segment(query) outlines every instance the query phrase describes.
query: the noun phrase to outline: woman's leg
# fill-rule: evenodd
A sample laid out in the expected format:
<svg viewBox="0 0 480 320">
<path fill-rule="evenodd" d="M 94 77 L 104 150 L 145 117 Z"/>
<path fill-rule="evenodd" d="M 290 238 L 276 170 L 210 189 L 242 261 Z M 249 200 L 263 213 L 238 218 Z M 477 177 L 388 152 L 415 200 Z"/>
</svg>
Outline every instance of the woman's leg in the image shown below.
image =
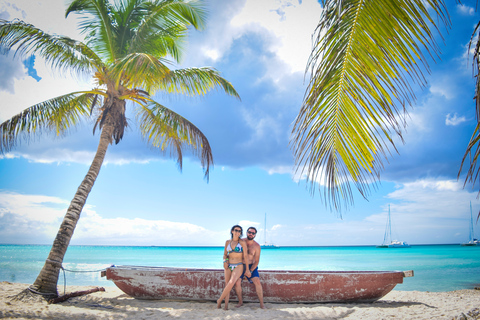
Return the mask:
<svg viewBox="0 0 480 320">
<path fill-rule="evenodd" d="M 229 269 L 231 268 L 228 268 L 224 269 L 225 286 L 227 286 L 228 283 L 231 277 L 232 273 L 233 272 Z M 223 300 L 223 293 L 224 291 L 225 293 L 225 288 L 223 292 L 222 292 L 222 296 L 217 301 L 217 308 L 219 309 L 221 308 L 221 304 Z"/>
<path fill-rule="evenodd" d="M 236 282 L 235 287 L 235 291 L 237 295 L 239 303 L 235 306 L 238 307 L 239 307 L 243 305 L 242 288 L 242 279 L 239 278 Z"/>
<path fill-rule="evenodd" d="M 225 298 L 225 308 L 223 309 L 227 310 L 228 308 L 228 301 L 230 294 L 230 292 L 238 279 L 241 275 L 243 271 L 243 265 L 238 265 L 231 273 L 231 275 L 221 296 L 219 300 L 217 300 L 217 307 L 219 308 L 221 307 L 221 303 Z"/>
</svg>

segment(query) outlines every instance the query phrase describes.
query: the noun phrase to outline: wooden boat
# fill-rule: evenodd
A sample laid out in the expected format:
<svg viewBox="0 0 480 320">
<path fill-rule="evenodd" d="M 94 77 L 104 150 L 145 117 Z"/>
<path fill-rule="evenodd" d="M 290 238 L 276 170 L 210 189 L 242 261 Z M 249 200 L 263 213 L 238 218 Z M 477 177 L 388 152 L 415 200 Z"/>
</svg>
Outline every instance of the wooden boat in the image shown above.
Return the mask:
<svg viewBox="0 0 480 320">
<path fill-rule="evenodd" d="M 265 302 L 276 303 L 314 303 L 337 302 L 372 302 L 379 299 L 388 293 L 399 283 L 403 283 L 403 278 L 413 276 L 413 271 L 293 271 L 261 270 L 260 272 Z M 224 271 L 220 269 L 206 269 L 130 266 L 112 266 L 101 272 L 102 276 L 106 276 L 108 280 L 112 280 L 118 288 L 133 298 L 142 299 L 166 299 L 207 300 L 216 301 L 220 296 L 224 287 Z M 244 281 L 242 284 L 243 298 L 245 302 L 259 302 L 254 285 Z M 237 300 L 233 289 L 230 300 Z"/>
</svg>

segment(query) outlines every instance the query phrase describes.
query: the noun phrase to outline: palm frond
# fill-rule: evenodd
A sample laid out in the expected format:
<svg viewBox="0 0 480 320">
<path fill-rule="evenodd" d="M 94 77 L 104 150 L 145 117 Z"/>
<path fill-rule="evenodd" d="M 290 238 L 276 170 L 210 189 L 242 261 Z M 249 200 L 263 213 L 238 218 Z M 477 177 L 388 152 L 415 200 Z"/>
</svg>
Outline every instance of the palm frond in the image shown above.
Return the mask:
<svg viewBox="0 0 480 320">
<path fill-rule="evenodd" d="M 200 95 L 204 95 L 212 89 L 219 86 L 228 94 L 240 100 L 240 96 L 230 82 L 220 76 L 219 72 L 213 68 L 207 67 L 203 67 L 201 68 L 189 68 L 173 70 L 166 74 L 165 77 L 156 83 L 151 85 L 152 91 L 161 90 L 165 91 L 168 93 L 176 93 L 185 94 L 191 96 Z"/>
<path fill-rule="evenodd" d="M 169 109 L 151 100 L 148 104 L 139 104 L 137 111 L 137 120 L 142 134 L 149 144 L 165 152 L 168 148 L 172 157 L 176 157 L 180 170 L 182 169 L 183 150 L 188 150 L 200 159 L 207 181 L 209 177 L 210 167 L 213 166 L 213 157 L 209 142 L 203 133 L 194 125 L 186 119 Z"/>
<path fill-rule="evenodd" d="M 207 13 L 206 8 L 202 2 L 195 0 L 191 1 L 181 0 L 155 0 L 150 10 L 154 11 L 154 17 L 158 19 L 174 21 L 178 24 L 182 24 L 188 26 L 192 26 L 198 30 L 204 30 Z"/>
<path fill-rule="evenodd" d="M 448 13 L 442 0 L 413 1 L 407 0 L 381 0 L 376 1 L 356 0 L 325 0 L 322 15 L 316 31 L 315 43 L 307 67 L 312 74 L 300 112 L 296 119 L 292 133 L 292 145 L 297 173 L 305 176 L 313 194 L 317 185 L 324 185 L 324 196 L 329 204 L 339 211 L 341 207 L 353 204 L 353 194 L 349 182 L 354 183 L 361 194 L 365 197 L 369 194 L 370 187 L 379 181 L 384 160 L 390 152 L 389 147 L 395 148 L 392 135 L 393 131 L 401 139 L 405 113 L 405 104 L 411 104 L 415 98 L 413 90 L 408 83 L 409 79 L 420 85 L 425 85 L 423 70 L 428 70 L 428 65 L 422 50 L 425 50 L 433 59 L 439 50 L 431 30 L 439 28 L 429 12 L 435 13 L 443 24 L 449 25 Z"/>
<path fill-rule="evenodd" d="M 0 125 L 0 134 L 1 138 L 0 145 L 0 153 L 8 152 L 10 150 L 23 139 L 27 140 L 35 134 L 41 133 L 52 132 L 58 135 L 64 134 L 69 129 L 79 124 L 82 119 L 88 117 L 90 113 L 90 106 L 92 105 L 95 95 L 103 93 L 98 91 L 91 91 L 89 92 L 76 92 L 60 96 L 35 105 L 26 109 Z"/>
<path fill-rule="evenodd" d="M 148 13 L 139 26 L 131 44 L 130 52 L 141 51 L 151 54 L 158 57 L 163 57 L 168 54 L 178 63 L 181 59 L 185 44 L 184 39 L 187 35 L 189 25 L 201 31 L 205 27 L 206 11 L 203 5 L 200 1 L 168 0 L 170 1 L 155 1 L 148 6 Z"/>
<path fill-rule="evenodd" d="M 180 62 L 185 48 L 185 43 L 184 39 L 187 34 L 188 28 L 183 25 L 174 24 L 158 26 L 152 23 L 148 26 L 146 21 L 150 20 L 145 18 L 145 21 L 134 35 L 130 44 L 128 51 L 128 53 L 139 52 L 147 53 L 157 57 L 164 57 L 171 56 L 177 63 Z"/>
<path fill-rule="evenodd" d="M 457 178 L 460 178 L 465 162 L 469 157 L 470 165 L 465 179 L 464 186 L 469 182 L 475 184 L 477 181 L 480 174 L 480 168 L 477 163 L 480 153 L 480 30 L 480 21 L 474 29 L 469 44 L 468 53 L 474 44 L 472 64 L 474 76 L 476 80 L 475 87 L 475 96 L 474 96 L 476 111 L 476 116 L 477 124 L 471 138 L 461 163 Z M 480 192 L 479 190 L 478 196 L 480 196 Z"/>
<path fill-rule="evenodd" d="M 111 14 L 113 23 L 114 21 L 113 30 L 119 51 L 117 58 L 123 57 L 130 52 L 130 49 L 133 36 L 134 37 L 139 26 L 145 18 L 148 13 L 148 11 L 145 0 L 129 0 L 127 1 L 119 1 L 113 3 L 113 9 Z"/>
<path fill-rule="evenodd" d="M 90 72 L 94 67 L 99 68 L 103 65 L 98 56 L 87 46 L 81 42 L 62 36 L 50 35 L 35 27 L 22 21 L 12 21 L 0 20 L 0 46 L 4 51 L 15 50 L 16 54 L 23 56 L 34 54 L 41 57 L 54 68 L 62 70 L 73 70 L 77 72 Z"/>
<path fill-rule="evenodd" d="M 166 76 L 171 71 L 163 62 L 167 63 L 170 61 L 162 59 L 160 60 L 151 55 L 143 53 L 132 53 L 117 62 L 112 68 L 110 73 L 116 83 L 120 83 L 124 86 L 133 87 L 141 87 L 145 89 L 145 91 L 150 92 L 154 83 L 158 82 Z"/>
<path fill-rule="evenodd" d="M 75 13 L 81 15 L 81 22 L 79 26 L 81 31 L 85 35 L 87 43 L 103 60 L 107 64 L 112 63 L 117 58 L 118 50 L 117 40 L 113 31 L 115 25 L 113 20 L 112 22 L 112 6 L 108 0 L 73 0 L 70 3 L 66 11 L 66 18 L 71 13 Z"/>
<path fill-rule="evenodd" d="M 478 179 L 480 174 L 480 170 L 478 167 L 477 163 L 479 159 L 480 153 L 480 124 L 478 121 L 470 141 L 467 147 L 467 150 L 462 160 L 458 176 L 459 178 L 464 164 L 468 157 L 470 164 L 464 184 L 464 188 L 468 182 L 475 184 Z"/>
</svg>

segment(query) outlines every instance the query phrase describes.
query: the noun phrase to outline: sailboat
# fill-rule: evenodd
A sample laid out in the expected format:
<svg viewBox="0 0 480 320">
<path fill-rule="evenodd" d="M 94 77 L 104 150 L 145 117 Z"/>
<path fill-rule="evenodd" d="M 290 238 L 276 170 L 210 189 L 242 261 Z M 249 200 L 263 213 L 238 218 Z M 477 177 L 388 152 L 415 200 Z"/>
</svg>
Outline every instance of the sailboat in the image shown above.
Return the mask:
<svg viewBox="0 0 480 320">
<path fill-rule="evenodd" d="M 280 248 L 276 245 L 275 244 L 271 244 L 267 243 L 266 238 L 267 231 L 266 222 L 266 212 L 265 215 L 265 221 L 264 244 L 261 245 L 261 249 L 276 249 Z"/>
<path fill-rule="evenodd" d="M 403 241 L 393 240 L 391 240 L 391 221 L 390 204 L 389 207 L 387 223 L 384 238 L 383 244 L 375 246 L 378 248 L 410 248 L 409 244 Z"/>
<path fill-rule="evenodd" d="M 473 218 L 471 200 L 470 203 L 470 220 L 469 237 L 469 241 L 465 243 L 461 243 L 461 246 L 475 246 L 480 245 L 480 241 L 476 239 L 475 239 L 473 222 Z"/>
</svg>

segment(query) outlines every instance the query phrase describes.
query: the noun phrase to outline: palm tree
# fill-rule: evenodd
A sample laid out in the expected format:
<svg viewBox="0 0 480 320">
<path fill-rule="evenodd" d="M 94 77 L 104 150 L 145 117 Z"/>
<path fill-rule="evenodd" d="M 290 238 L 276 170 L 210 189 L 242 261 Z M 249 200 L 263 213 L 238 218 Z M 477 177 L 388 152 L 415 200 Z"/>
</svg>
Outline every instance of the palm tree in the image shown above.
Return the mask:
<svg viewBox="0 0 480 320">
<path fill-rule="evenodd" d="M 415 98 L 409 79 L 422 86 L 426 83 L 422 71 L 429 68 L 422 51 L 426 52 L 434 59 L 439 54 L 432 30 L 439 30 L 439 24 L 450 26 L 448 13 L 443 0 L 324 0 L 322 14 L 316 30 L 314 45 L 307 67 L 310 77 L 303 104 L 294 124 L 291 143 L 294 152 L 296 172 L 307 179 L 313 194 L 318 183 L 324 186 L 324 197 L 331 206 L 340 212 L 342 207 L 354 204 L 350 185 L 352 181 L 363 197 L 367 197 L 371 185 L 376 186 L 380 178 L 380 172 L 392 146 L 396 150 L 393 138 L 395 134 L 402 140 L 402 131 L 405 123 L 406 105 L 410 105 Z"/>
<path fill-rule="evenodd" d="M 120 0 L 113 2 L 106 0 L 72 0 L 66 11 L 66 17 L 72 13 L 82 15 L 80 28 L 85 37 L 85 43 L 67 37 L 51 35 L 23 21 L 0 21 L 0 47 L 23 55 L 34 54 L 44 58 L 49 65 L 60 71 L 72 71 L 81 75 L 93 76 L 95 89 L 70 93 L 43 102 L 30 107 L 0 125 L 0 152 L 7 152 L 23 139 L 47 131 L 52 131 L 60 136 L 86 118 L 94 116 L 95 123 L 93 131 L 101 130 L 98 148 L 87 174 L 78 189 L 66 213 L 44 266 L 34 283 L 28 290 L 48 296 L 57 296 L 57 281 L 62 262 L 81 212 L 100 170 L 109 144 L 120 141 L 128 124 L 126 116 L 127 100 L 136 113 L 136 120 L 142 135 L 153 147 L 168 151 L 175 157 L 181 170 L 183 151 L 189 150 L 200 159 L 207 179 L 213 160 L 209 142 L 202 132 L 189 121 L 152 99 L 151 95 L 159 91 L 192 95 L 203 95 L 213 88 L 220 87 L 228 94 L 240 98 L 231 84 L 219 75 L 215 69 L 207 67 L 172 70 L 166 66 L 172 61 L 179 62 L 182 55 L 182 47 L 190 26 L 200 30 L 204 27 L 206 12 L 201 2 L 184 0 Z"/>
</svg>

